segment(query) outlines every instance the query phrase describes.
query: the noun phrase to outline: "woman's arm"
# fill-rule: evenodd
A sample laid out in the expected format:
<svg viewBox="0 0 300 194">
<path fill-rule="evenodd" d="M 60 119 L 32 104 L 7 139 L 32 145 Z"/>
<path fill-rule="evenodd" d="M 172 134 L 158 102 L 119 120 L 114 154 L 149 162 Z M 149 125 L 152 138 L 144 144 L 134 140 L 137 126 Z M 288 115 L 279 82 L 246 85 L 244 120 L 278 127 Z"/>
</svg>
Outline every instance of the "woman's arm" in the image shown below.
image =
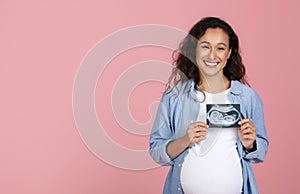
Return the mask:
<svg viewBox="0 0 300 194">
<path fill-rule="evenodd" d="M 209 126 L 204 123 L 200 122 L 194 122 L 196 123 L 191 123 L 188 128 L 185 136 L 182 137 L 170 142 L 169 143 L 167 146 L 167 153 L 171 159 L 173 159 L 175 158 L 179 155 L 187 148 L 191 146 L 195 143 L 205 140 L 208 127 Z"/>
<path fill-rule="evenodd" d="M 177 97 L 172 91 L 167 91 L 163 96 L 157 111 L 153 126 L 150 137 L 150 145 L 149 152 L 154 161 L 161 165 L 173 165 L 173 160 L 187 148 L 197 142 L 201 141 L 205 139 L 208 126 L 201 122 L 196 122 L 189 125 L 185 135 L 175 140 L 176 134 L 174 121 L 179 121 L 181 118 L 181 108 L 180 102 Z"/>
<path fill-rule="evenodd" d="M 244 159 L 246 159 L 253 163 L 257 163 L 262 162 L 265 160 L 268 149 L 269 142 L 267 136 L 265 124 L 264 119 L 263 105 L 261 100 L 257 93 L 255 91 L 253 96 L 252 97 L 251 108 L 250 115 L 249 116 L 253 125 L 253 128 L 255 128 L 255 141 L 253 142 L 253 146 L 257 148 L 249 151 L 246 148 L 245 151 Z"/>
</svg>

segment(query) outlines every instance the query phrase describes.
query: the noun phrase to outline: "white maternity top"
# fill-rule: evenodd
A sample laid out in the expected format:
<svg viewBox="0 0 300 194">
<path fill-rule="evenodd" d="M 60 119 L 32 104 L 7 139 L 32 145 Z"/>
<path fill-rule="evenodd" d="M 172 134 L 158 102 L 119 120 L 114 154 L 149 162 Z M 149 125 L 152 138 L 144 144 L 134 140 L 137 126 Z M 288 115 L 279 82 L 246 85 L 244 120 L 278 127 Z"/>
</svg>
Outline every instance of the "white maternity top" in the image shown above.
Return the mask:
<svg viewBox="0 0 300 194">
<path fill-rule="evenodd" d="M 242 170 L 236 144 L 238 136 L 237 132 L 237 128 L 209 128 L 207 133 L 206 140 L 196 144 L 191 148 L 184 160 L 181 173 L 181 184 L 185 194 L 240 194 L 242 190 L 243 179 L 242 174 Z M 205 93 L 206 97 L 205 102 L 200 104 L 200 112 L 198 116 L 198 121 L 206 122 L 206 104 L 231 104 L 227 97 L 229 90 L 223 92 L 215 94 Z M 203 99 L 203 94 L 198 91 L 198 96 L 199 100 Z"/>
</svg>

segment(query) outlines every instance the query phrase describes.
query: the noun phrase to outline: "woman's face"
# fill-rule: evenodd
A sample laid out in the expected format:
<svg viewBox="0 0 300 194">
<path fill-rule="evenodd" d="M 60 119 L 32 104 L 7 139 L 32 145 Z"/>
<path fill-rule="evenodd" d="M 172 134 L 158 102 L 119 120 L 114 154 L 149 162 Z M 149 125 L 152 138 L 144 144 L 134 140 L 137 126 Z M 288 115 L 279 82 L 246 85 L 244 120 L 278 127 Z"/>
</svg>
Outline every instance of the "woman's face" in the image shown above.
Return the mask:
<svg viewBox="0 0 300 194">
<path fill-rule="evenodd" d="M 202 77 L 204 77 L 203 76 L 207 78 L 217 76 L 223 76 L 223 68 L 225 67 L 227 60 L 230 56 L 231 52 L 231 49 L 229 49 L 229 37 L 222 29 L 218 28 L 208 28 L 205 33 L 204 35 L 199 38 L 198 43 L 196 50 L 196 59 L 199 70 Z"/>
</svg>

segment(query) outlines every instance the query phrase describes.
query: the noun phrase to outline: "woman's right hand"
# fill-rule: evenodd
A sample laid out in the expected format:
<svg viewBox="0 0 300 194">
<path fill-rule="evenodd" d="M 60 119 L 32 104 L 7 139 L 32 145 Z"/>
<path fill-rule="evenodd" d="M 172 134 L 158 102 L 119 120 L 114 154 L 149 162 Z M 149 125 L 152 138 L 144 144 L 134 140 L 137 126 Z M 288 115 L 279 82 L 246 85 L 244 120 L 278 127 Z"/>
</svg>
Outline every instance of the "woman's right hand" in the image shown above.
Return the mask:
<svg viewBox="0 0 300 194">
<path fill-rule="evenodd" d="M 186 130 L 186 135 L 173 141 L 170 141 L 166 148 L 167 152 L 167 153 L 171 159 L 174 159 L 175 158 L 185 150 L 186 148 L 191 146 L 198 142 L 202 141 L 206 139 L 206 134 L 208 130 L 208 125 L 202 122 L 194 122 L 189 125 L 187 131 Z"/>
<path fill-rule="evenodd" d="M 186 142 L 188 146 L 189 147 L 193 145 L 198 142 L 202 141 L 206 139 L 206 135 L 209 127 L 208 125 L 202 122 L 198 121 L 198 122 L 191 123 L 188 128 L 185 136 Z"/>
</svg>

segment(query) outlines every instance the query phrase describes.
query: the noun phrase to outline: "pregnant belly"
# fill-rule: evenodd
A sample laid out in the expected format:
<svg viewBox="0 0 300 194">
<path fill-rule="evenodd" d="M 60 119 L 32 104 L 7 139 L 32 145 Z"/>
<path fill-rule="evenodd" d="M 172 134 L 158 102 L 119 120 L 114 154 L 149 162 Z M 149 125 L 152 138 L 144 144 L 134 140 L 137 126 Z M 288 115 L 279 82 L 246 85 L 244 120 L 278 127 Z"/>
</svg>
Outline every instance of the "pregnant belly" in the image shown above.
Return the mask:
<svg viewBox="0 0 300 194">
<path fill-rule="evenodd" d="M 191 149 L 189 153 L 186 157 L 182 167 L 181 176 L 181 182 L 183 189 L 186 194 L 240 194 L 242 190 L 242 182 L 243 182 L 241 165 L 236 148 L 229 151 L 224 150 L 220 153 L 221 152 L 216 153 L 213 149 L 207 155 L 199 157 L 195 152 Z"/>
</svg>

